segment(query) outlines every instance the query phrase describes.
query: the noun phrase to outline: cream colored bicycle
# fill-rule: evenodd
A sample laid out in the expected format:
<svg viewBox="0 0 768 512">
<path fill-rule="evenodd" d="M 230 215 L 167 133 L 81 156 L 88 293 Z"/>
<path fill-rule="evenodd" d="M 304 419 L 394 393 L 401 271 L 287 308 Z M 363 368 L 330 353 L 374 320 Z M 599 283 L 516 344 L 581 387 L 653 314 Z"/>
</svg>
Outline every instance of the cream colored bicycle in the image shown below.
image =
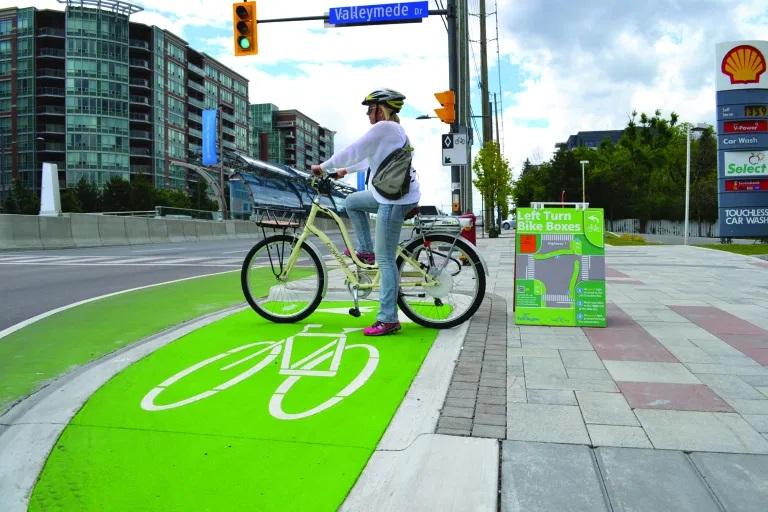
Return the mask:
<svg viewBox="0 0 768 512">
<path fill-rule="evenodd" d="M 263 209 L 256 222 L 264 228 L 272 228 L 279 233 L 259 241 L 247 254 L 241 270 L 241 284 L 246 300 L 257 313 L 270 321 L 284 323 L 302 320 L 312 313 L 327 295 L 329 288 L 336 290 L 346 288 L 354 302 L 348 313 L 354 316 L 360 316 L 360 300 L 378 298 L 372 294 L 380 288 L 380 278 L 377 266 L 367 264 L 358 258 L 345 225 L 334 210 L 320 204 L 320 194 L 329 195 L 333 184 L 329 176 L 310 178 L 310 188 L 316 192 L 309 214 L 287 209 Z M 416 212 L 411 237 L 398 245 L 396 263 L 400 276 L 398 305 L 405 315 L 418 324 L 433 328 L 451 328 L 467 320 L 475 313 L 483 301 L 486 285 L 486 267 L 475 246 L 461 237 L 458 221 L 448 231 L 437 218 L 420 216 Z M 339 228 L 344 244 L 349 250 L 351 261 L 343 255 L 332 240 L 316 223 L 318 215 L 329 217 Z M 335 263 L 330 270 L 318 250 L 309 240 L 316 236 L 327 249 Z"/>
</svg>

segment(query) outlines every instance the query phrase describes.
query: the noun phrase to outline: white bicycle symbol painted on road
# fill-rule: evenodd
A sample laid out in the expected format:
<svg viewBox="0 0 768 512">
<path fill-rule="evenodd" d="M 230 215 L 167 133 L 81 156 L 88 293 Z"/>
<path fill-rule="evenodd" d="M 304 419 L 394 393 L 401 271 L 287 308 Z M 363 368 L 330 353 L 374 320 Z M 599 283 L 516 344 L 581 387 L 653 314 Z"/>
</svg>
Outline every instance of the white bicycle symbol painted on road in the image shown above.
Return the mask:
<svg viewBox="0 0 768 512">
<path fill-rule="evenodd" d="M 245 380 L 275 361 L 282 351 L 282 358 L 279 369 L 279 374 L 288 376 L 278 387 L 271 397 L 269 404 L 269 412 L 273 417 L 283 420 L 294 420 L 309 417 L 332 407 L 362 387 L 376 369 L 379 359 L 379 352 L 374 346 L 363 344 L 346 345 L 346 334 L 360 330 L 359 328 L 344 328 L 341 333 L 310 332 L 311 329 L 322 328 L 320 324 L 307 324 L 303 331 L 280 341 L 264 341 L 245 344 L 199 362 L 173 375 L 148 392 L 141 401 L 141 407 L 148 411 L 159 411 L 177 408 L 208 398 Z M 350 383 L 332 397 L 316 406 L 301 412 L 288 413 L 283 410 L 283 400 L 294 385 L 305 377 L 336 377 L 341 363 L 343 352 L 354 349 L 362 349 L 368 351 L 368 358 L 363 368 Z M 218 369 L 224 373 L 247 362 L 256 363 L 244 371 L 220 384 L 192 396 L 166 404 L 157 404 L 156 399 L 167 389 L 176 383 L 200 370 L 221 360 L 255 348 L 256 351 Z M 299 338 L 319 338 L 321 337 L 332 338 L 330 342 L 294 363 L 290 363 L 294 345 Z M 319 365 L 331 359 L 328 369 L 316 369 Z"/>
</svg>

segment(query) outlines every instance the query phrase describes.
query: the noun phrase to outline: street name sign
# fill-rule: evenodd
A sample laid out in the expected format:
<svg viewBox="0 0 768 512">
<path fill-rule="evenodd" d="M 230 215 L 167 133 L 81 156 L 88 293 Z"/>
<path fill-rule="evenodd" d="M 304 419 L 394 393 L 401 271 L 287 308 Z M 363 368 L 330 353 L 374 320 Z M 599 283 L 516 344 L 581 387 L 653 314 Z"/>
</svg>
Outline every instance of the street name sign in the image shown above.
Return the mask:
<svg viewBox="0 0 768 512">
<path fill-rule="evenodd" d="M 467 138 L 466 134 L 460 133 L 450 133 L 441 135 L 442 143 L 442 166 L 463 165 L 467 165 Z"/>
<path fill-rule="evenodd" d="M 358 6 L 332 7 L 329 11 L 328 24 L 336 26 L 347 26 L 415 22 L 419 22 L 429 14 L 428 1 L 419 2 L 411 2 Z"/>
</svg>

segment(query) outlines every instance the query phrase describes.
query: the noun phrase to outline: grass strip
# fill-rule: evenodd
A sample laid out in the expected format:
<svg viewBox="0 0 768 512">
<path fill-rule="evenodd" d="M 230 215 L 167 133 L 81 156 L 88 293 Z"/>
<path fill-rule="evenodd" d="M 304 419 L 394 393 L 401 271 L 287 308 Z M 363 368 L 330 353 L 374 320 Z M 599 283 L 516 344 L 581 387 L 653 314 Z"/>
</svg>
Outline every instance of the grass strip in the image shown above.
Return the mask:
<svg viewBox="0 0 768 512">
<path fill-rule="evenodd" d="M 172 326 L 243 302 L 238 271 L 182 281 L 121 294 L 72 308 L 43 319 L 17 331 L 0 340 L 0 413 L 5 412 L 12 404 L 36 391 L 48 381 L 91 361 Z"/>
<path fill-rule="evenodd" d="M 705 248 L 718 250 L 743 255 L 768 255 L 768 244 L 704 244 L 696 246 Z"/>
</svg>

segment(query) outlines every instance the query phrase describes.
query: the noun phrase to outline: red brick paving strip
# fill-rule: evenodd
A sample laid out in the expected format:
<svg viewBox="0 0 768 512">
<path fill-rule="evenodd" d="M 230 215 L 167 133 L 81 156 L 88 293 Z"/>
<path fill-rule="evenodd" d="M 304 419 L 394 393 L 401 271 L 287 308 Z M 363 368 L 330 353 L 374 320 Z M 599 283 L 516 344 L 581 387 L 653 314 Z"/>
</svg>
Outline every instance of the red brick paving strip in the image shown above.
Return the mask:
<svg viewBox="0 0 768 512">
<path fill-rule="evenodd" d="M 608 267 L 606 269 L 606 277 L 614 277 L 629 278 L 630 276 L 622 272 L 612 268 Z"/>
<path fill-rule="evenodd" d="M 710 412 L 734 412 L 733 408 L 704 384 L 682 384 L 635 382 L 616 382 L 618 386 L 631 408 L 636 409 L 657 409 Z"/>
<path fill-rule="evenodd" d="M 582 328 L 588 339 L 601 359 L 606 360 L 657 362 L 671 362 L 676 363 L 680 361 L 643 328 L 633 320 L 622 310 L 613 303 L 608 303 L 607 308 L 607 328 Z"/>
<path fill-rule="evenodd" d="M 671 309 L 680 315 L 724 341 L 737 350 L 764 366 L 768 366 L 768 331 L 718 308 L 710 306 L 670 306 Z"/>
</svg>

